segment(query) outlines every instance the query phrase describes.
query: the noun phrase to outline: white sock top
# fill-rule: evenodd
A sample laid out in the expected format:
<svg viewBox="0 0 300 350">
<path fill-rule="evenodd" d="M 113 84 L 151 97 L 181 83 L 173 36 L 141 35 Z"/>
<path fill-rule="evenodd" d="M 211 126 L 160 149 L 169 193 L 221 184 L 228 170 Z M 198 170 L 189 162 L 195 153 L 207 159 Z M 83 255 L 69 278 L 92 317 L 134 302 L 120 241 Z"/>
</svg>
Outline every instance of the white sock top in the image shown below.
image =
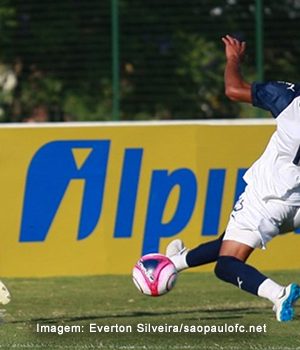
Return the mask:
<svg viewBox="0 0 300 350">
<path fill-rule="evenodd" d="M 275 303 L 275 302 L 278 297 L 282 292 L 284 288 L 284 287 L 278 284 L 269 278 L 264 281 L 261 284 L 258 289 L 258 296 L 263 297 L 268 299 L 272 302 Z"/>
</svg>

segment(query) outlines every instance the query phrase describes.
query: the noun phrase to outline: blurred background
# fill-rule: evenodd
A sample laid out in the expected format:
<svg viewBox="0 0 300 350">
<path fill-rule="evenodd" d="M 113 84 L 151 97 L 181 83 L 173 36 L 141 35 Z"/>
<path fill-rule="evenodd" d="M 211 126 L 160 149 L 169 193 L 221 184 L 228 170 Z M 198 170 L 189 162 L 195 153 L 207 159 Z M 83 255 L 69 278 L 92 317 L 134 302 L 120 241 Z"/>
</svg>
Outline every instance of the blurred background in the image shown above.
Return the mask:
<svg viewBox="0 0 300 350">
<path fill-rule="evenodd" d="M 0 6 L 0 122 L 53 121 L 78 121 L 174 119 L 242 118 L 264 117 L 268 114 L 259 114 L 254 108 L 228 101 L 223 92 L 223 71 L 225 62 L 221 37 L 228 33 L 248 42 L 248 48 L 242 72 L 248 81 L 277 80 L 300 81 L 300 36 L 299 32 L 300 0 L 282 0 L 277 2 L 270 0 L 65 0 L 58 1 L 41 0 L 2 0 Z"/>
</svg>

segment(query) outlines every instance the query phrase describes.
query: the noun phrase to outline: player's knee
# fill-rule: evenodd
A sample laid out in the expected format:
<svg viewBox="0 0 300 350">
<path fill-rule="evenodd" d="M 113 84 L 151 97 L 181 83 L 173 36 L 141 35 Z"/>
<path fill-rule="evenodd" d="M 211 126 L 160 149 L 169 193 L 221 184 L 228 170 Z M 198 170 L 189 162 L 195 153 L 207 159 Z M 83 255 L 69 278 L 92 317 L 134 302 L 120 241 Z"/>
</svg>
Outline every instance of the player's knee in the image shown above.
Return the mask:
<svg viewBox="0 0 300 350">
<path fill-rule="evenodd" d="M 234 268 L 233 264 L 234 265 L 236 258 L 229 256 L 220 256 L 217 261 L 216 265 L 215 266 L 215 271 L 214 269 L 215 274 L 219 279 L 227 281 L 229 272 Z"/>
</svg>

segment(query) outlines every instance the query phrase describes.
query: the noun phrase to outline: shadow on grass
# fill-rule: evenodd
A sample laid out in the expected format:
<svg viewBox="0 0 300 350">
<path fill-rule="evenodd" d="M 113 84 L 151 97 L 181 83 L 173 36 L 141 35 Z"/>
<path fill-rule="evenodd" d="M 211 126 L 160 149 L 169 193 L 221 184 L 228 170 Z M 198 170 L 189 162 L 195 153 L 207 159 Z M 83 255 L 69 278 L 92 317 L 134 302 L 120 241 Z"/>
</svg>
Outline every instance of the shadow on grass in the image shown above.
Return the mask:
<svg viewBox="0 0 300 350">
<path fill-rule="evenodd" d="M 187 315 L 191 316 L 182 320 L 210 320 L 237 319 L 240 319 L 248 315 L 262 314 L 265 309 L 269 311 L 269 307 L 263 307 L 259 308 L 226 308 L 214 309 L 202 308 L 183 310 L 170 310 L 153 312 L 147 311 L 138 311 L 100 315 L 72 316 L 45 317 L 39 318 L 31 318 L 24 320 L 17 320 L 7 321 L 4 323 L 15 324 L 30 322 L 34 323 L 38 322 L 53 323 L 53 324 L 61 322 L 72 322 L 85 321 L 117 319 L 152 317 L 166 316 L 183 315 L 181 316 Z M 196 317 L 194 315 L 200 313 L 203 315 Z"/>
</svg>

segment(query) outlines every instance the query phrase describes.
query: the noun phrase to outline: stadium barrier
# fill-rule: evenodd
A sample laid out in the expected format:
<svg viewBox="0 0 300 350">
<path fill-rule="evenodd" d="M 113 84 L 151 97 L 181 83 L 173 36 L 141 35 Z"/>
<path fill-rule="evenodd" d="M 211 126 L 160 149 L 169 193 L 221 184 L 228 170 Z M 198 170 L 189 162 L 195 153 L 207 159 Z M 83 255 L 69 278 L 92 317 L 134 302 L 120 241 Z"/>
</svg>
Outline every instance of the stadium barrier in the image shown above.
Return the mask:
<svg viewBox="0 0 300 350">
<path fill-rule="evenodd" d="M 111 274 L 128 274 L 141 254 L 158 251 L 163 252 L 168 242 L 175 238 L 181 238 L 191 247 L 215 237 L 223 231 L 234 203 L 244 188 L 243 173 L 262 152 L 274 130 L 274 122 L 267 120 L 248 120 L 246 121 L 169 122 L 60 124 L 36 125 L 5 125 L 0 127 L 2 143 L 1 151 L 1 193 L 3 206 L 1 212 L 0 275 L 8 277 Z M 260 268 L 271 270 L 299 268 L 298 249 L 299 235 L 292 233 L 285 237 L 279 237 L 269 244 L 267 251 L 257 251 L 251 259 Z M 194 271 L 208 271 L 212 266 L 207 266 Z"/>
</svg>

